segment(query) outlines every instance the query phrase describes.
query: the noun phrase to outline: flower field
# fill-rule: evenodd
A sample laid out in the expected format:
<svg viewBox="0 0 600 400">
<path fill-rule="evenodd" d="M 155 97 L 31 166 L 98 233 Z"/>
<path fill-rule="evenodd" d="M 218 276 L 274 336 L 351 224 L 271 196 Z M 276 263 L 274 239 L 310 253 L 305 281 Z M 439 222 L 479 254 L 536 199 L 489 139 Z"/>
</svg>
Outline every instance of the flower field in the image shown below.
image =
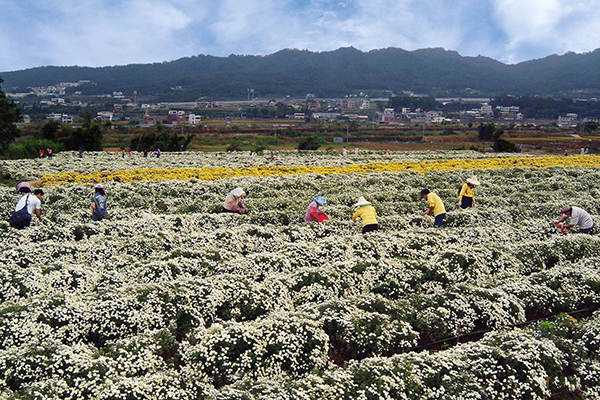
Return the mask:
<svg viewBox="0 0 600 400">
<path fill-rule="evenodd" d="M 515 157 L 467 152 L 364 153 L 346 158 L 327 152 L 277 152 L 273 161 L 264 156 L 250 161 L 246 154 L 163 153 L 163 158 L 121 157 L 109 153 L 59 154 L 50 160 L 1 161 L 2 174 L 17 180 L 39 180 L 44 186 L 41 223 L 35 220 L 30 228 L 19 232 L 5 223 L 18 199 L 13 188 L 0 187 L 1 240 L 0 299 L 0 399 L 545 399 L 551 398 L 598 399 L 600 391 L 600 235 L 560 235 L 551 223 L 565 204 L 581 206 L 600 223 L 600 160 L 596 157 Z M 351 219 L 357 197 L 364 196 L 377 208 L 380 230 L 363 236 Z M 418 192 L 427 186 L 444 200 L 448 213 L 443 229 L 432 228 L 433 217 L 418 215 L 428 207 Z M 89 220 L 92 182 L 103 181 L 113 219 L 96 223 Z M 225 194 L 239 185 L 247 191 L 248 215 L 219 214 Z M 324 224 L 302 222 L 307 205 L 317 194 L 327 196 L 329 221 Z M 474 173 L 479 177 L 475 209 L 457 208 L 457 188 Z"/>
</svg>

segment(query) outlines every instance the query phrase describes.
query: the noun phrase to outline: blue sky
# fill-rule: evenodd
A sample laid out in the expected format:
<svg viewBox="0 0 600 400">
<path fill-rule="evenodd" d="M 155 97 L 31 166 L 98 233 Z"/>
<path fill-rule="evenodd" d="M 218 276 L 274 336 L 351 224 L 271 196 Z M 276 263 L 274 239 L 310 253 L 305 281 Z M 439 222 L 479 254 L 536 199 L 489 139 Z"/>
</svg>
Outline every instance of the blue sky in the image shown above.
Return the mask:
<svg viewBox="0 0 600 400">
<path fill-rule="evenodd" d="M 515 63 L 570 51 L 584 53 L 600 47 L 600 0 L 295 0 L 0 0 L 0 72 L 48 65 L 67 66 L 77 65 L 94 67 L 168 61 L 199 54 L 222 56 L 233 54 L 265 55 L 287 48 L 327 51 L 349 46 L 365 51 L 390 47 L 413 50 L 435 46 L 457 51 L 464 56 L 487 56 L 506 63 Z"/>
</svg>

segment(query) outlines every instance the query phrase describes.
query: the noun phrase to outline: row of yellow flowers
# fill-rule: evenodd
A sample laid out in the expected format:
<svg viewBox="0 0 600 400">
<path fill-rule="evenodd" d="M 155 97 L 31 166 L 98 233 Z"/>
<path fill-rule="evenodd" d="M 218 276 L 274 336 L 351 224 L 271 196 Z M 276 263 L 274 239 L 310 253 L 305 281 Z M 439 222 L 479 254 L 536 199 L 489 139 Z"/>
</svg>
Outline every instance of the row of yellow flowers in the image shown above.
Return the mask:
<svg viewBox="0 0 600 400">
<path fill-rule="evenodd" d="M 475 159 L 449 159 L 430 161 L 410 161 L 385 163 L 381 162 L 337 167 L 329 166 L 298 166 L 294 167 L 280 166 L 260 166 L 248 168 L 227 168 L 223 167 L 207 168 L 147 169 L 119 170 L 114 172 L 108 171 L 98 171 L 83 174 L 74 172 L 44 175 L 41 179 L 43 186 L 59 185 L 69 183 L 94 183 L 110 181 L 123 182 L 174 180 L 215 180 L 219 179 L 245 176 L 260 177 L 311 174 L 346 174 L 380 172 L 398 172 L 410 170 L 422 173 L 429 171 L 444 171 L 462 169 L 476 170 L 487 169 L 516 168 L 580 167 L 600 167 L 600 156 L 578 156 L 576 157 L 522 157 Z"/>
</svg>

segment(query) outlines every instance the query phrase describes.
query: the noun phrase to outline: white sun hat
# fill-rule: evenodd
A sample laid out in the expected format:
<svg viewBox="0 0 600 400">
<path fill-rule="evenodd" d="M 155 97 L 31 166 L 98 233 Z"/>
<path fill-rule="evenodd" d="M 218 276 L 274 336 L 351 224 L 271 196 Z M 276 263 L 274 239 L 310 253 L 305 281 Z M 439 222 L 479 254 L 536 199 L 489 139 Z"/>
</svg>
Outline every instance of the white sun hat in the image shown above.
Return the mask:
<svg viewBox="0 0 600 400">
<path fill-rule="evenodd" d="M 360 196 L 358 199 L 357 204 L 356 202 L 355 206 L 363 206 L 371 204 L 371 203 L 366 200 L 363 196 Z"/>
<path fill-rule="evenodd" d="M 468 179 L 467 178 L 467 183 L 469 183 L 475 185 L 480 185 L 480 183 L 475 175 Z"/>
</svg>

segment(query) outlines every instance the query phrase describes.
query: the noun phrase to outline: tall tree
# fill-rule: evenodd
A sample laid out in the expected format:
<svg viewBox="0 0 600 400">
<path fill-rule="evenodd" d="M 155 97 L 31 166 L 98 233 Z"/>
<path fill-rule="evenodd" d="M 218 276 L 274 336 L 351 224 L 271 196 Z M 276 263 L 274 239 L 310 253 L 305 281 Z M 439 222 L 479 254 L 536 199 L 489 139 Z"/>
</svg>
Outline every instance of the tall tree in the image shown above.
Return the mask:
<svg viewBox="0 0 600 400">
<path fill-rule="evenodd" d="M 54 120 L 50 120 L 43 124 L 40 130 L 40 135 L 43 139 L 54 140 L 56 139 L 56 135 L 60 129 L 61 125 L 58 121 Z"/>
<path fill-rule="evenodd" d="M 13 100 L 7 98 L 5 94 L 0 88 L 0 153 L 5 151 L 9 144 L 21 135 L 16 123 L 22 119 L 23 115 Z M 3 81 L 0 77 L 0 85 L 1 85 Z"/>
</svg>

